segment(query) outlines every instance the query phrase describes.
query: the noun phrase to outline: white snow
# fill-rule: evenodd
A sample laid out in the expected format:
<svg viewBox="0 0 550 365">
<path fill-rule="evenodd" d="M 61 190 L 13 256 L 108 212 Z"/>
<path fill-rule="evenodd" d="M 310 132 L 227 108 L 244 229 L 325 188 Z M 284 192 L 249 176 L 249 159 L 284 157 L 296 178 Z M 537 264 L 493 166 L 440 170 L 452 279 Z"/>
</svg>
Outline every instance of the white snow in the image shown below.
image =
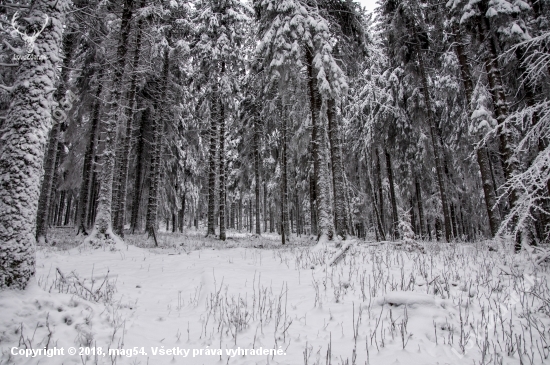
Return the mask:
<svg viewBox="0 0 550 365">
<path fill-rule="evenodd" d="M 355 363 L 360 364 L 467 364 L 496 359 L 504 364 L 519 364 L 517 341 L 533 356 L 533 364 L 547 363 L 550 339 L 550 313 L 547 264 L 535 265 L 528 253 L 515 255 L 500 243 L 491 243 L 498 251 L 489 251 L 487 244 L 454 245 L 423 243 L 427 253 L 403 250 L 393 244 L 374 245 L 359 241 L 345 242 L 339 249 L 326 243 L 312 251 L 310 238 L 282 247 L 276 235 L 258 238 L 247 234 L 234 234 L 224 243 L 190 232 L 186 234 L 159 234 L 160 248 L 140 248 L 133 245 L 117 245 L 117 249 L 80 247 L 67 250 L 44 248 L 37 250 L 37 278 L 26 291 L 0 291 L 0 363 L 31 364 L 113 364 L 110 356 L 39 356 L 32 358 L 9 355 L 13 346 L 25 349 L 21 337 L 29 348 L 43 348 L 51 331 L 49 347 L 90 346 L 131 350 L 112 360 L 119 364 L 325 364 L 328 350 L 333 364 Z M 145 236 L 128 236 L 125 242 L 145 246 Z M 338 252 L 344 254 L 333 266 L 328 265 Z M 88 290 L 97 294 L 94 303 L 81 297 L 92 298 Z"/>
</svg>

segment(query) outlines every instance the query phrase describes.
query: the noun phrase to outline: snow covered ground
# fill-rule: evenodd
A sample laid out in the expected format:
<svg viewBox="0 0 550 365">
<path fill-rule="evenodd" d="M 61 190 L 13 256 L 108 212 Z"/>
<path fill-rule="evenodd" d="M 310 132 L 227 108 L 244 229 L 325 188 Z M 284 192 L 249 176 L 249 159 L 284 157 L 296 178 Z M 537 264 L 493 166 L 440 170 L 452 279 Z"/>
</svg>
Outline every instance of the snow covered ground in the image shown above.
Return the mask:
<svg viewBox="0 0 550 365">
<path fill-rule="evenodd" d="M 24 292 L 0 291 L 0 330 L 1 364 L 329 364 L 550 364 L 550 300 L 548 263 L 537 265 L 528 253 L 514 255 L 503 244 L 424 244 L 426 253 L 405 250 L 390 243 L 379 245 L 359 241 L 352 245 L 343 258 L 328 266 L 338 248 L 317 248 L 307 240 L 281 247 L 276 236 L 257 238 L 235 233 L 225 244 L 190 233 L 186 234 L 164 234 L 159 238 L 163 248 L 146 248 L 145 237 L 131 236 L 125 241 L 132 244 L 114 249 L 82 247 L 70 248 L 39 248 L 37 255 L 37 273 L 35 282 Z M 64 355 L 27 357 L 13 353 L 46 348 L 64 348 Z M 69 347 L 77 348 L 77 355 L 67 355 Z M 101 348 L 102 353 L 94 355 L 92 348 Z"/>
</svg>

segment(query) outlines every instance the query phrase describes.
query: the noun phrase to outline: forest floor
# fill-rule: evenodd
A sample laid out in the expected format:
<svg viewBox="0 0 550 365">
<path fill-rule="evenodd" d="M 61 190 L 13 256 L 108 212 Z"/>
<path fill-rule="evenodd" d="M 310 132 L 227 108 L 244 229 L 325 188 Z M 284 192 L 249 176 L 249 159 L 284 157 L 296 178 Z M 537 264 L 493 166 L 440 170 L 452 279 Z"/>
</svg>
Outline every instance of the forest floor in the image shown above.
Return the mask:
<svg viewBox="0 0 550 365">
<path fill-rule="evenodd" d="M 283 247 L 275 235 L 257 237 L 232 232 L 226 243 L 204 238 L 193 231 L 182 234 L 159 234 L 160 248 L 153 248 L 145 236 L 128 236 L 125 245 L 115 249 L 74 246 L 77 241 L 71 230 L 59 230 L 54 233 L 55 246 L 37 248 L 37 276 L 26 291 L 0 291 L 0 364 L 309 364 L 550 364 L 550 272 L 548 262 L 537 263 L 527 251 L 515 255 L 508 244 L 493 242 L 446 244 L 422 243 L 426 253 L 415 250 L 409 252 L 398 245 L 356 241 L 340 260 L 329 266 L 338 248 L 314 246 L 312 240 L 295 238 Z M 64 355 L 27 357 L 11 354 L 13 348 L 34 350 L 46 347 L 64 348 Z M 67 355 L 69 346 L 77 349 L 77 355 Z M 94 355 L 89 347 L 101 348 L 102 353 Z"/>
</svg>

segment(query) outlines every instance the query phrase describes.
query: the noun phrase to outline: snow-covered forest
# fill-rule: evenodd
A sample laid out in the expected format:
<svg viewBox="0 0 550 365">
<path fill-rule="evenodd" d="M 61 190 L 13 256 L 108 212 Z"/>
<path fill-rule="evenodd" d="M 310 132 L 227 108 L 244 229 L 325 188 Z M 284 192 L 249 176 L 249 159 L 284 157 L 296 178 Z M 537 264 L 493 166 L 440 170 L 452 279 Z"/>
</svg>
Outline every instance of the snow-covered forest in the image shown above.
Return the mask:
<svg viewBox="0 0 550 365">
<path fill-rule="evenodd" d="M 378 0 L 373 11 L 352 0 L 1 0 L 0 11 L 0 364 L 9 364 L 402 364 L 548 364 L 550 360 L 550 0 Z M 56 348 L 66 352 L 48 356 Z"/>
</svg>

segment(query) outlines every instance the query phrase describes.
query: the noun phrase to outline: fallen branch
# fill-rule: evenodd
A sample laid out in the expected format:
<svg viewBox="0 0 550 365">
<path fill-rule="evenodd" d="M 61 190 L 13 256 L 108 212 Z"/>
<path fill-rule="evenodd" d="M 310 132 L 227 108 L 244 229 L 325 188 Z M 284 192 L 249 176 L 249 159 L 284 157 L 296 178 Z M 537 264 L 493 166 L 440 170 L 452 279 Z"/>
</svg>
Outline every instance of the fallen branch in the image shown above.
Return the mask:
<svg viewBox="0 0 550 365">
<path fill-rule="evenodd" d="M 338 263 L 345 255 L 348 250 L 349 250 L 353 243 L 353 241 L 347 241 L 341 248 L 329 261 L 327 265 L 332 266 Z"/>
</svg>

